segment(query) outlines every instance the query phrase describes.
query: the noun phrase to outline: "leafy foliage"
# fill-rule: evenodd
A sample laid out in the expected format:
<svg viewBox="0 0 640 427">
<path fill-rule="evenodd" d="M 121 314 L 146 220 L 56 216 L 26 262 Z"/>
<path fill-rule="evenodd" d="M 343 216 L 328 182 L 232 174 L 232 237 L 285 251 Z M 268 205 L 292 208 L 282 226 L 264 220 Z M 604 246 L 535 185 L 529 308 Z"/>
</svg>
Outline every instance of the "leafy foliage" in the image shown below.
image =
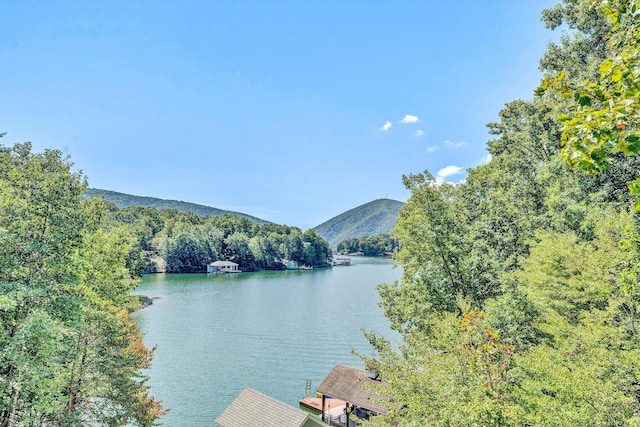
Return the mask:
<svg viewBox="0 0 640 427">
<path fill-rule="evenodd" d="M 399 248 L 398 241 L 389 234 L 379 234 L 381 235 L 366 236 L 350 239 L 340 242 L 337 246 L 338 252 L 344 254 L 357 253 L 361 253 L 366 256 L 378 256 L 391 254 L 398 251 Z"/>
<path fill-rule="evenodd" d="M 463 296 L 480 302 L 494 295 L 498 289 L 494 286 L 496 276 L 489 263 L 483 263 L 483 258 L 467 255 L 475 253 L 471 232 L 456 206 L 458 189 L 448 183 L 437 188 L 435 178 L 428 172 L 421 174 L 402 177 L 406 187 L 412 191 L 411 197 L 400 212 L 395 232 L 401 244 L 401 248 L 396 257 L 403 267 L 402 283 L 385 284 L 379 287 L 385 313 L 392 322 L 392 327 L 402 332 L 416 328 L 424 330 L 429 328 L 430 313 L 457 311 L 456 297 Z"/>
<path fill-rule="evenodd" d="M 137 265 L 141 262 L 144 266 L 135 272 L 152 272 L 187 273 L 206 272 L 207 264 L 217 260 L 228 260 L 238 263 L 242 271 L 254 271 L 260 269 L 284 269 L 287 261 L 295 261 L 301 264 L 311 266 L 329 266 L 332 254 L 327 242 L 311 230 L 303 233 L 299 228 L 269 223 L 257 224 L 245 217 L 227 214 L 219 216 L 204 217 L 193 213 L 174 210 L 159 210 L 149 207 L 132 207 L 120 209 L 114 207 L 108 216 L 113 225 L 124 225 L 135 237 L 138 249 L 130 255 L 130 263 Z M 138 261 L 141 255 L 147 261 Z"/>
<path fill-rule="evenodd" d="M 0 426 L 79 425 L 153 425 L 165 411 L 151 396 L 142 371 L 150 366 L 152 354 L 142 343 L 140 331 L 130 320 L 125 306 L 130 290 L 137 285 L 126 266 L 134 240 L 124 227 L 110 228 L 103 222 L 105 207 L 101 200 L 83 197 L 87 182 L 81 172 L 71 172 L 72 164 L 57 151 L 49 150 L 33 154 L 29 143 L 0 149 Z"/>
<path fill-rule="evenodd" d="M 570 100 L 558 118 L 563 124 L 561 157 L 572 167 L 577 167 L 588 173 L 601 172 L 609 167 L 611 156 L 617 153 L 634 156 L 640 153 L 640 130 L 638 126 L 640 119 L 640 3 L 636 0 L 617 0 L 609 2 L 593 1 L 589 4 L 607 18 L 610 23 L 610 29 L 606 37 L 608 52 L 607 57 L 599 63 L 597 75 L 592 79 L 581 79 L 570 74 L 570 71 L 562 70 L 544 80 L 537 92 L 541 96 L 550 88 Z M 636 176 L 636 180 L 628 184 L 633 194 L 640 194 L 640 177 Z M 640 209 L 640 199 L 636 199 L 638 209 Z"/>
<path fill-rule="evenodd" d="M 563 35 L 560 45 L 551 44 L 541 64 L 550 73 L 533 101 L 511 101 L 500 113 L 500 122 L 488 125 L 495 139 L 487 143 L 492 159 L 488 164 L 470 170 L 465 184 L 438 186 L 429 173 L 403 177 L 412 197 L 400 211 L 395 231 L 402 248 L 396 257 L 405 269 L 401 281 L 380 285 L 381 307 L 403 340 L 397 347 L 372 333 L 366 333 L 377 355 L 364 363 L 376 366 L 386 383 L 380 383 L 378 393 L 387 397 L 388 415 L 373 418 L 367 425 L 489 425 L 640 425 L 640 218 L 632 206 L 634 186 L 640 169 L 635 142 L 638 119 L 638 1 L 567 0 L 542 14 L 547 25 L 554 29 L 565 22 L 575 33 Z M 569 166 L 599 174 L 585 174 Z"/>
<path fill-rule="evenodd" d="M 539 333 L 539 343 L 518 354 L 515 365 L 527 374 L 519 383 L 521 398 L 544 411 L 530 411 L 526 417 L 531 423 L 547 425 L 558 419 L 570 420 L 574 423 L 604 425 L 624 425 L 639 414 L 640 373 L 637 368 L 638 356 L 637 311 L 638 307 L 637 295 L 626 292 L 623 277 L 632 274 L 633 265 L 637 265 L 637 248 L 630 251 L 619 245 L 620 241 L 637 240 L 639 233 L 630 212 L 609 212 L 600 214 L 595 227 L 595 237 L 588 242 L 580 241 L 574 233 L 555 233 L 541 232 L 524 269 L 516 273 L 521 290 L 536 307 L 539 313 L 533 322 Z"/>
</svg>

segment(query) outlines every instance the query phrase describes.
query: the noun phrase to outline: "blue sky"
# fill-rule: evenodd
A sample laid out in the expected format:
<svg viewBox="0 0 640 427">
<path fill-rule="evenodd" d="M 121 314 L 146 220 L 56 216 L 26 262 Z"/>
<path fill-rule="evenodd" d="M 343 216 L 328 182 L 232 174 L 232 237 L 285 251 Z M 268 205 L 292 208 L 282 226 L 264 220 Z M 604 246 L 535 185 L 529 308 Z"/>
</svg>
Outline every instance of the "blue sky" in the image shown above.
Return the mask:
<svg viewBox="0 0 640 427">
<path fill-rule="evenodd" d="M 0 132 L 7 132 L 1 144 L 31 141 L 37 152 L 49 147 L 64 151 L 87 176 L 91 187 L 147 196 L 187 201 L 251 214 L 267 220 L 308 229 L 354 207 L 382 197 L 406 201 L 409 195 L 401 183 L 402 175 L 427 170 L 453 183 L 465 178 L 465 170 L 484 161 L 488 136 L 486 123 L 496 121 L 502 105 L 517 98 L 530 99 L 540 79 L 538 62 L 548 43 L 560 35 L 545 29 L 540 19 L 541 10 L 557 2 L 544 0 L 410 1 L 221 1 L 0 1 Z"/>
</svg>

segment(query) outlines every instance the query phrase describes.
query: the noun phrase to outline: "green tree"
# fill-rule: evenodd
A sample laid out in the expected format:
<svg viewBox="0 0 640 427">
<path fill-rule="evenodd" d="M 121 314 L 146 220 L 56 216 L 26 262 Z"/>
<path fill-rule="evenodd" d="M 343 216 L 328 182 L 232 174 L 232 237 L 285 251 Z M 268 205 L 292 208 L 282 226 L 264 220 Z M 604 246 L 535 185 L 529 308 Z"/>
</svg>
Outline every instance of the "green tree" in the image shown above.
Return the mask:
<svg viewBox="0 0 640 427">
<path fill-rule="evenodd" d="M 625 212 L 602 211 L 597 213 L 593 239 L 587 242 L 579 240 L 574 232 L 538 232 L 539 242 L 534 246 L 524 269 L 516 274 L 522 292 L 536 307 L 538 314 L 532 323 L 539 332 L 539 343 L 517 354 L 515 364 L 521 375 L 516 397 L 527 403 L 529 408 L 525 418 L 529 423 L 547 425 L 561 419 L 572 425 L 631 425 L 640 421 L 640 401 L 638 397 L 640 380 L 637 325 L 639 320 L 638 279 L 638 232 L 632 214 Z M 621 241 L 630 243 L 620 246 Z"/>
<path fill-rule="evenodd" d="M 397 252 L 399 248 L 397 240 L 387 233 L 388 234 L 382 234 L 349 239 L 338 243 L 337 250 L 339 253 L 346 254 L 360 252 L 367 256 L 375 256 L 386 255 L 392 253 Z"/>
<path fill-rule="evenodd" d="M 111 204 L 107 214 L 107 223 L 111 226 L 124 225 L 132 236 L 134 244 L 127 258 L 127 264 L 134 273 L 162 271 L 173 273 L 193 273 L 206 271 L 207 264 L 218 259 L 237 261 L 243 271 L 252 271 L 258 268 L 267 269 L 282 269 L 286 267 L 281 260 L 287 259 L 318 266 L 327 266 L 331 253 L 326 241 L 313 232 L 302 233 L 299 228 L 275 224 L 254 224 L 246 218 L 233 215 L 225 215 L 218 217 L 202 217 L 190 212 L 183 212 L 173 209 L 159 210 L 147 207 L 128 207 L 120 210 Z"/>
<path fill-rule="evenodd" d="M 393 328 L 401 331 L 415 327 L 426 328 L 431 313 L 452 312 L 457 310 L 456 298 L 460 296 L 479 303 L 496 294 L 499 290 L 496 286 L 496 273 L 489 268 L 491 262 L 474 251 L 468 228 L 455 205 L 459 192 L 454 186 L 447 184 L 439 186 L 429 172 L 402 177 L 405 185 L 412 193 L 407 203 L 401 208 L 394 231 L 401 244 L 401 248 L 396 257 L 403 267 L 402 281 L 379 286 L 385 315 L 391 320 Z"/>
<path fill-rule="evenodd" d="M 513 347 L 501 340 L 498 333 L 488 324 L 482 313 L 472 309 L 464 301 L 459 300 L 459 309 L 463 314 L 445 313 L 433 318 L 433 328 L 427 333 L 415 330 L 405 337 L 399 352 L 394 351 L 389 342 L 370 333 L 366 334 L 376 353 L 376 359 L 365 359 L 365 363 L 376 367 L 384 381 L 377 388 L 380 395 L 390 397 L 384 401 L 389 411 L 385 416 L 374 417 L 365 425 L 386 426 L 392 423 L 404 426 L 449 425 L 482 426 L 519 425 L 523 411 L 520 405 L 509 394 L 512 383 L 508 375 L 513 355 Z"/>
<path fill-rule="evenodd" d="M 559 93 L 570 101 L 559 118 L 563 123 L 561 157 L 572 167 L 577 167 L 588 173 L 597 173 L 609 168 L 612 155 L 619 153 L 635 157 L 640 151 L 640 130 L 638 126 L 640 119 L 640 22 L 639 16 L 640 4 L 637 0 L 616 0 L 607 2 L 593 1 L 587 3 L 595 12 L 607 18 L 609 30 L 606 36 L 606 48 L 604 57 L 597 64 L 597 71 L 592 78 L 581 79 L 569 67 L 558 67 L 557 72 L 544 80 L 537 93 L 542 96 L 548 89 L 552 89 L 552 93 Z M 630 176 L 629 187 L 633 194 L 640 194 L 640 178 L 636 169 L 635 176 Z M 640 211 L 640 198 L 636 198 L 636 206 Z"/>
<path fill-rule="evenodd" d="M 142 344 L 140 333 L 130 320 L 124 306 L 129 292 L 136 284 L 126 266 L 133 238 L 122 228 L 104 229 L 103 215 L 106 210 L 103 202 L 93 198 L 85 199 L 86 180 L 81 172 L 72 172 L 72 163 L 55 149 L 33 154 L 29 143 L 0 148 L 0 325 L 0 426 L 70 425 L 113 425 L 127 423 L 143 426 L 153 425 L 163 413 L 161 405 L 150 396 L 141 371 L 150 364 L 151 354 Z"/>
<path fill-rule="evenodd" d="M 243 269 L 247 271 L 252 271 L 256 269 L 255 261 L 249 246 L 250 241 L 248 236 L 241 232 L 234 232 L 234 233 L 226 237 L 224 242 L 225 246 L 223 250 L 224 259 L 238 263 L 241 267 Z"/>
<path fill-rule="evenodd" d="M 320 267 L 329 265 L 332 256 L 332 252 L 327 242 L 316 233 L 314 229 L 309 229 L 302 234 L 302 238 L 304 247 L 304 250 L 302 262 L 307 265 Z"/>
<path fill-rule="evenodd" d="M 530 101 L 511 101 L 500 113 L 500 122 L 488 125 L 497 138 L 487 143 L 492 161 L 470 171 L 465 184 L 437 186 L 430 174 L 404 177 L 412 196 L 401 211 L 395 231 L 402 248 L 397 257 L 404 269 L 401 281 L 379 286 L 384 312 L 403 338 L 397 350 L 381 337 L 367 335 L 377 353 L 375 359 L 365 358 L 365 363 L 377 366 L 384 381 L 378 386 L 380 395 L 388 396 L 389 413 L 370 422 L 374 425 L 495 425 L 640 425 L 639 353 L 640 249 L 638 215 L 628 211 L 628 183 L 637 180 L 640 166 L 634 147 L 637 130 L 637 48 L 638 1 L 565 0 L 563 4 L 544 12 L 543 18 L 551 29 L 565 23 L 575 32 L 562 36 L 560 45 L 551 44 L 540 65 L 551 74 L 541 88 L 545 95 Z M 595 164 L 575 165 L 599 175 L 587 175 L 571 170 L 560 157 L 566 158 L 576 143 L 592 157 L 584 160 L 578 152 L 574 157 Z M 614 115 L 624 123 L 610 121 Z M 598 146 L 601 134 L 605 145 Z"/>
<path fill-rule="evenodd" d="M 163 248 L 161 252 L 166 262 L 166 271 L 170 273 L 189 273 L 206 272 L 206 268 L 207 264 L 217 259 L 222 252 L 223 241 L 221 232 L 216 229 L 201 225 L 194 225 L 188 222 L 181 222 L 171 228 L 171 233 L 163 240 Z"/>
</svg>

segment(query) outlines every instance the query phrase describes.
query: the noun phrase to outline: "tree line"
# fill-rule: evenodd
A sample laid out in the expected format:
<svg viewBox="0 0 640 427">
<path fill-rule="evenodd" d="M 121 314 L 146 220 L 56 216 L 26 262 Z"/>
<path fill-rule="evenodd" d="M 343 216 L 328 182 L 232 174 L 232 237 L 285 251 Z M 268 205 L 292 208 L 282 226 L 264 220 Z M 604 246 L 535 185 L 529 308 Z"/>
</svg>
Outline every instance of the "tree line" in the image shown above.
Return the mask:
<svg viewBox="0 0 640 427">
<path fill-rule="evenodd" d="M 486 165 L 470 169 L 465 183 L 439 185 L 429 171 L 402 177 L 412 196 L 400 212 L 394 235 L 401 244 L 396 258 L 403 268 L 402 279 L 378 286 L 385 314 L 402 339 L 397 347 L 372 331 L 366 334 L 377 354 L 362 359 L 388 381 L 379 385 L 379 394 L 388 397 L 388 414 L 373 418 L 364 425 L 438 426 L 525 426 L 640 425 L 640 212 L 640 155 L 640 105 L 640 3 L 636 0 L 567 0 L 543 13 L 544 23 L 551 29 L 564 25 L 572 31 L 550 46 L 540 63 L 546 77 L 532 100 L 510 101 L 500 113 L 500 121 L 487 125 L 494 138 L 486 144 L 492 160 Z"/>
<path fill-rule="evenodd" d="M 381 256 L 390 255 L 398 251 L 399 247 L 399 243 L 397 239 L 393 237 L 388 233 L 369 236 L 364 236 L 357 238 L 353 238 L 342 241 L 337 245 L 337 251 L 341 254 L 361 254 L 367 256 Z"/>
<path fill-rule="evenodd" d="M 137 254 L 137 259 L 130 264 L 137 273 L 148 272 L 189 273 L 205 272 L 209 263 L 218 260 L 227 260 L 237 263 L 242 271 L 254 271 L 262 269 L 286 269 L 286 261 L 294 261 L 300 265 L 323 267 L 330 265 L 332 253 L 328 243 L 311 229 L 303 232 L 297 227 L 268 223 L 264 224 L 257 224 L 244 217 L 229 214 L 207 217 L 188 212 L 183 212 L 173 209 L 161 210 L 151 207 L 128 207 L 120 209 L 112 205 L 108 217 L 112 223 L 124 225 L 135 238 L 142 251 Z"/>
</svg>

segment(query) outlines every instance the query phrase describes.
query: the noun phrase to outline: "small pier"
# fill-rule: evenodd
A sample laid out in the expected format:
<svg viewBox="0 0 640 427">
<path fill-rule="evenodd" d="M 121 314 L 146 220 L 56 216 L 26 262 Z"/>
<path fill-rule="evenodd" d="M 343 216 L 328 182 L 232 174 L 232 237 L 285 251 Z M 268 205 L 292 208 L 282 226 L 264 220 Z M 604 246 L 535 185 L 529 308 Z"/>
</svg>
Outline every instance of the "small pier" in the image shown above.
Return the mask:
<svg viewBox="0 0 640 427">
<path fill-rule="evenodd" d="M 334 420 L 338 420 L 339 416 L 343 413 L 346 405 L 345 401 L 339 399 L 335 399 L 327 396 L 323 397 L 320 393 L 316 393 L 316 397 L 311 397 L 311 380 L 307 380 L 306 385 L 305 397 L 299 401 L 299 405 L 300 409 L 315 415 L 322 417 L 323 405 L 323 401 L 324 399 L 325 409 L 324 419 L 332 421 Z M 329 425 L 339 425 L 339 423 L 334 424 L 332 423 Z"/>
<path fill-rule="evenodd" d="M 324 419 L 330 422 L 330 425 L 341 425 L 339 422 L 340 417 L 344 412 L 346 406 L 346 402 L 340 399 L 328 398 L 325 401 L 325 415 Z M 322 397 L 307 397 L 309 398 L 304 398 L 299 401 L 299 407 L 303 410 L 318 416 L 322 417 Z"/>
</svg>

